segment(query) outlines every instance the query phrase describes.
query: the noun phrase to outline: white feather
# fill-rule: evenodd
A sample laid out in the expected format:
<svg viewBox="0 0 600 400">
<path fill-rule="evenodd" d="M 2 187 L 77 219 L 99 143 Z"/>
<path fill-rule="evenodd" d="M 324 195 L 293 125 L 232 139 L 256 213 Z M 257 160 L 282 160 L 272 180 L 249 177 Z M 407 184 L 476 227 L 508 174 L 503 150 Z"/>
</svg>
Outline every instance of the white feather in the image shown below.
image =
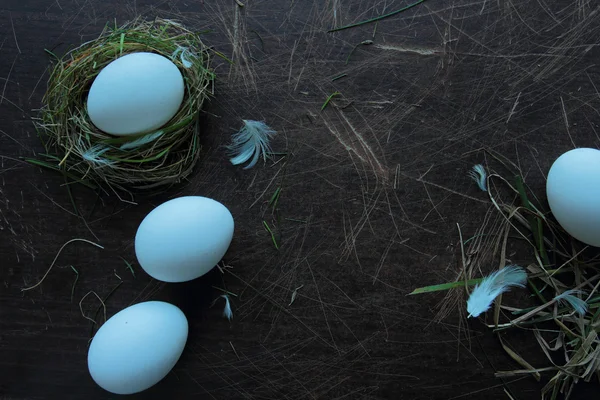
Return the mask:
<svg viewBox="0 0 600 400">
<path fill-rule="evenodd" d="M 474 165 L 471 171 L 469 171 L 468 176 L 472 178 L 477 184 L 479 188 L 483 191 L 487 191 L 487 174 L 484 167 L 480 164 Z"/>
<path fill-rule="evenodd" d="M 493 273 L 482 280 L 480 284 L 476 285 L 467 302 L 467 310 L 469 313 L 469 317 L 476 317 L 488 310 L 496 297 L 507 291 L 512 287 L 524 287 L 527 279 L 527 274 L 521 267 L 514 265 L 510 265 Z"/>
<path fill-rule="evenodd" d="M 268 153 L 272 152 L 268 141 L 277 133 L 263 122 L 251 120 L 243 120 L 244 124 L 240 131 L 232 136 L 232 143 L 226 147 L 232 156 L 230 162 L 234 165 L 242 164 L 249 160 L 250 161 L 244 169 L 252 168 L 258 161 L 261 156 L 265 162 Z"/>
<path fill-rule="evenodd" d="M 582 290 L 571 289 L 566 291 L 559 295 L 554 298 L 554 301 L 558 301 L 563 303 L 568 303 L 576 312 L 582 316 L 586 313 L 588 308 L 588 304 L 583 300 L 575 296 L 578 294 L 585 294 Z"/>
</svg>

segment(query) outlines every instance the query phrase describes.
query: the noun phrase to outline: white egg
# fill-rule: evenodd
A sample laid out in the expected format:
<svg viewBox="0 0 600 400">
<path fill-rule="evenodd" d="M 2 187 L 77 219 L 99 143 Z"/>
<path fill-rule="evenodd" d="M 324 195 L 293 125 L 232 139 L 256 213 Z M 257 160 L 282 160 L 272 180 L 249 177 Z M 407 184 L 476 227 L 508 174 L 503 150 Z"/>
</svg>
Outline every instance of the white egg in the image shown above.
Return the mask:
<svg viewBox="0 0 600 400">
<path fill-rule="evenodd" d="M 154 131 L 166 124 L 178 111 L 184 96 L 184 81 L 181 73 L 175 64 L 168 59 L 160 55 L 152 53 L 140 52 L 123 56 L 108 64 L 96 77 L 90 89 L 87 102 L 87 109 L 90 119 L 97 128 L 107 133 L 120 136 L 133 135 Z"/>
<path fill-rule="evenodd" d="M 547 197 L 552 213 L 561 226 L 573 237 L 589 245 L 600 247 L 600 150 L 588 148 L 580 148 L 564 153 L 554 162 L 549 172 L 547 180 Z"/>
<path fill-rule="evenodd" d="M 232 215 L 226 207 L 217 201 L 205 197 L 193 196 L 187 196 L 174 199 L 159 205 L 146 216 L 138 228 L 135 239 L 135 250 L 138 261 L 142 268 L 150 275 L 156 279 L 167 282 L 181 282 L 190 280 L 200 277 L 209 271 L 219 262 L 226 252 L 232 240 L 234 228 L 234 223 Z"/>
<path fill-rule="evenodd" d="M 165 302 L 151 301 L 133 305 L 117 313 L 102 325 L 92 340 L 88 354 L 88 367 L 93 380 L 104 389 L 115 394 L 131 394 L 145 390 L 162 380 L 175 365 L 183 351 L 188 335 L 188 322 L 182 311 L 175 306 Z"/>
</svg>

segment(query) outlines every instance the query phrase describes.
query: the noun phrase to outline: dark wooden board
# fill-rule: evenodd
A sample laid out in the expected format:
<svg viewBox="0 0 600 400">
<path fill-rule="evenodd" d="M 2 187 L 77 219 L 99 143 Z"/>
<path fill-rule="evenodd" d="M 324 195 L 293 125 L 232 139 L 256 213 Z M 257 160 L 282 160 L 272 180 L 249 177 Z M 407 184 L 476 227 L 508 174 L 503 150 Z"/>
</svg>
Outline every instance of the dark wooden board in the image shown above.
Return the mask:
<svg viewBox="0 0 600 400">
<path fill-rule="evenodd" d="M 94 384 L 87 371 L 87 346 L 95 326 L 81 315 L 79 302 L 90 290 L 105 298 L 108 317 L 130 304 L 151 299 L 166 300 L 182 308 L 191 324 L 187 348 L 173 371 L 158 386 L 131 398 L 268 399 L 444 399 L 467 398 L 506 399 L 505 389 L 516 399 L 537 399 L 542 384 L 530 378 L 496 379 L 493 372 L 520 368 L 502 350 L 494 336 L 478 319 L 460 323 L 456 312 L 440 323 L 432 322 L 444 294 L 407 297 L 412 288 L 452 280 L 459 255 L 457 223 L 466 237 L 475 233 L 490 204 L 465 173 L 474 164 L 487 161 L 482 147 L 495 148 L 520 165 L 531 188 L 543 198 L 546 172 L 556 156 L 575 146 L 598 147 L 599 7 L 592 1 L 510 0 L 430 1 L 385 21 L 331 34 L 327 29 L 393 11 L 408 3 L 402 1 L 354 0 L 246 0 L 243 9 L 234 1 L 188 0 L 2 0 L 0 14 L 0 397 L 8 399 L 115 399 Z M 234 59 L 234 67 L 215 58 L 215 94 L 202 115 L 202 158 L 191 180 L 161 194 L 136 194 L 136 206 L 74 186 L 73 195 L 83 219 L 75 215 L 62 177 L 22 162 L 42 150 L 31 122 L 44 94 L 50 60 L 44 48 L 60 53 L 98 35 L 107 21 L 123 22 L 136 16 L 176 18 L 194 30 L 210 29 L 205 42 Z M 230 209 L 236 221 L 235 237 L 225 259 L 236 276 L 215 271 L 195 281 L 182 284 L 164 284 L 151 280 L 135 262 L 133 240 L 138 224 L 153 207 L 178 195 L 201 195 L 217 199 Z M 279 132 L 272 145 L 276 151 L 289 153 L 287 159 L 246 170 L 230 165 L 224 147 L 243 119 L 264 120 Z M 510 344 L 536 366 L 548 365 L 532 335 L 522 332 L 506 336 Z M 62 245 L 75 237 L 102 243 L 103 251 L 84 243 L 70 243 L 40 288 L 25 293 L 20 290 L 39 281 Z M 223 320 L 216 286 L 240 294 L 233 301 L 234 321 Z M 80 304 L 86 316 L 93 316 L 100 304 L 90 295 Z M 597 385 L 581 386 L 573 398 L 589 398 L 599 390 Z M 280 185 L 282 189 L 276 215 L 268 208 L 267 201 Z M 276 251 L 262 220 L 274 227 L 280 248 Z M 135 278 L 126 268 L 121 257 L 135 264 Z M 325 110 L 320 110 L 327 96 L 340 91 Z M 289 305 L 294 289 L 302 285 L 293 304 Z"/>
</svg>

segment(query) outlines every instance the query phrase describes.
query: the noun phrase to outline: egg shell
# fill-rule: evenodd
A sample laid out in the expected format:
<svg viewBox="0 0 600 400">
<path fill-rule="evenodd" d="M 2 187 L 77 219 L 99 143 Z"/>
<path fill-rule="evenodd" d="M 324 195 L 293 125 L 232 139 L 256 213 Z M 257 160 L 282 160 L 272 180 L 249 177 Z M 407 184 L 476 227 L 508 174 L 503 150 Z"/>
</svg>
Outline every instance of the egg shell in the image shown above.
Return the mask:
<svg viewBox="0 0 600 400">
<path fill-rule="evenodd" d="M 232 240 L 234 228 L 234 223 L 232 215 L 226 207 L 213 199 L 197 196 L 186 196 L 177 198 L 163 203 L 150 212 L 144 219 L 138 228 L 135 239 L 135 251 L 139 264 L 148 274 L 156 279 L 167 282 L 184 282 L 200 277 L 212 269 L 222 258 L 226 252 Z"/>
<path fill-rule="evenodd" d="M 164 378 L 175 365 L 183 351 L 188 335 L 188 322 L 182 311 L 174 305 L 158 301 L 150 301 L 133 305 L 117 313 L 102 325 L 91 342 L 88 353 L 88 369 L 94 381 L 105 390 L 117 394 L 132 394 L 148 389 Z"/>
<path fill-rule="evenodd" d="M 120 136 L 135 135 L 154 131 L 166 124 L 179 110 L 184 96 L 184 81 L 181 73 L 175 64 L 168 59 L 158 54 L 142 52 L 125 55 L 108 64 L 98 75 L 93 82 L 88 95 L 87 106 L 88 115 L 95 126 L 99 129 L 107 133 Z"/>
<path fill-rule="evenodd" d="M 548 174 L 546 191 L 549 205 L 554 216 L 561 226 L 573 237 L 591 246 L 600 247 L 600 151 L 592 148 L 579 148 L 564 153 L 554 162 Z"/>
</svg>

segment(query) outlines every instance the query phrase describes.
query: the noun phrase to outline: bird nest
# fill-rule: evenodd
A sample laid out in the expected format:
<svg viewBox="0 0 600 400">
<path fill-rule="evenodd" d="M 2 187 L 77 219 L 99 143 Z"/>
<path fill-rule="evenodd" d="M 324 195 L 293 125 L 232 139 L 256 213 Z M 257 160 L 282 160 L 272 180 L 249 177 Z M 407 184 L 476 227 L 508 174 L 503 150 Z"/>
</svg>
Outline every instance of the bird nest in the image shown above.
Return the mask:
<svg viewBox="0 0 600 400">
<path fill-rule="evenodd" d="M 209 69 L 209 53 L 198 35 L 172 20 L 157 19 L 152 21 L 136 20 L 119 27 L 107 25 L 99 37 L 70 51 L 62 58 L 57 57 L 50 76 L 40 115 L 35 121 L 37 130 L 46 150 L 39 158 L 28 160 L 34 164 L 60 171 L 68 179 L 94 188 L 107 185 L 114 189 L 149 189 L 178 182 L 190 174 L 199 157 L 198 116 L 203 103 L 212 92 L 213 73 Z M 95 127 L 88 116 L 86 104 L 88 92 L 94 79 L 107 64 L 124 55 L 135 52 L 149 52 L 161 55 L 173 61 L 180 70 L 184 79 L 185 93 L 181 107 L 173 118 L 158 131 L 135 136 L 119 137 L 108 134 Z"/>
<path fill-rule="evenodd" d="M 600 260 L 597 249 L 576 240 L 559 225 L 525 182 L 524 175 L 519 167 L 500 153 L 487 149 L 488 153 L 507 174 L 487 173 L 482 165 L 475 166 L 473 176 L 489 199 L 489 209 L 479 228 L 470 238 L 463 240 L 459 227 L 461 255 L 456 280 L 452 282 L 415 289 L 411 294 L 447 291 L 436 318 L 439 322 L 457 310 L 464 317 L 466 297 L 471 287 L 482 283 L 481 272 L 491 264 L 504 270 L 513 256 L 525 261 L 526 278 L 530 293 L 521 297 L 508 295 L 508 303 L 502 294 L 496 298 L 493 310 L 488 313 L 486 325 L 495 332 L 501 346 L 520 368 L 513 370 L 495 372 L 498 378 L 516 378 L 528 376 L 545 383 L 540 398 L 553 400 L 559 398 L 569 399 L 578 382 L 600 381 L 600 274 L 598 267 Z M 547 359 L 537 358 L 529 363 L 509 341 L 518 337 L 522 340 L 528 337 L 540 346 L 540 351 Z M 523 347 L 532 356 L 528 341 Z M 514 331 L 518 332 L 513 337 L 509 334 Z"/>
</svg>

